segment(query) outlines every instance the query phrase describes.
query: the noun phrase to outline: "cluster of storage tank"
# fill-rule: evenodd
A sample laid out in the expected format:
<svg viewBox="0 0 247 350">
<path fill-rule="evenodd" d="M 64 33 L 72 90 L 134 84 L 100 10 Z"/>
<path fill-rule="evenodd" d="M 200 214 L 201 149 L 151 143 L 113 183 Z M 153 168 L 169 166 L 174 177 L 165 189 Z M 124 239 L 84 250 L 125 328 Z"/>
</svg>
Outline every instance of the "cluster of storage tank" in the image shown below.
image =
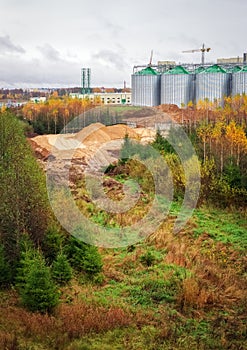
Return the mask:
<svg viewBox="0 0 247 350">
<path fill-rule="evenodd" d="M 218 103 L 218 105 L 223 105 L 225 96 L 243 94 L 247 94 L 247 66 L 242 67 L 236 66 L 226 69 L 218 65 L 206 67 L 199 67 L 193 71 L 188 71 L 182 66 L 177 66 L 161 74 L 150 66 L 132 75 L 132 104 L 136 106 L 156 106 L 160 104 L 175 104 L 180 107 L 186 106 L 191 100 L 194 104 L 201 100 L 207 100 Z"/>
</svg>

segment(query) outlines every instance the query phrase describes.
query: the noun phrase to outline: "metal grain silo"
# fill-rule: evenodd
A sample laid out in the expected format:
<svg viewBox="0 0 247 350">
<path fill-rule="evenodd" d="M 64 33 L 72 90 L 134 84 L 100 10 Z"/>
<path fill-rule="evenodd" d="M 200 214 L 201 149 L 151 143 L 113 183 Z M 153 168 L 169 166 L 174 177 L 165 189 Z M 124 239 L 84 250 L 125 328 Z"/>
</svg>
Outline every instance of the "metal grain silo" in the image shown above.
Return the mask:
<svg viewBox="0 0 247 350">
<path fill-rule="evenodd" d="M 207 68 L 203 71 L 197 74 L 196 75 L 196 102 L 202 101 L 206 99 L 212 102 L 216 102 L 223 107 L 224 101 L 224 97 L 230 95 L 230 78 L 231 74 L 221 67 L 217 65 L 214 65 Z"/>
<path fill-rule="evenodd" d="M 247 66 L 245 66 L 240 71 L 232 73 L 232 94 L 233 96 L 239 94 L 247 94 Z"/>
<path fill-rule="evenodd" d="M 161 78 L 161 104 L 174 104 L 180 107 L 188 104 L 190 100 L 193 100 L 193 75 L 189 73 L 186 69 L 181 66 L 176 66 L 176 67 L 164 73 Z"/>
<path fill-rule="evenodd" d="M 150 106 L 148 107 L 157 106 L 160 104 L 160 76 L 152 67 L 148 67 L 132 75 L 132 104 L 135 106 Z"/>
</svg>

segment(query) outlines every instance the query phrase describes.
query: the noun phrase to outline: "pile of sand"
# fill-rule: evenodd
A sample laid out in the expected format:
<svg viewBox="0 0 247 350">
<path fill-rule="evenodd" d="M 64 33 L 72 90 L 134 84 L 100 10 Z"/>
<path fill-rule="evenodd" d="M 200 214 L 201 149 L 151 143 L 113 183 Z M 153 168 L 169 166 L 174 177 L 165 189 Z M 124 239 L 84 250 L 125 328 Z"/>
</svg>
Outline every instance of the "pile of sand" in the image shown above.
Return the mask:
<svg viewBox="0 0 247 350">
<path fill-rule="evenodd" d="M 75 134 L 44 135 L 33 137 L 30 141 L 31 145 L 35 151 L 38 158 L 45 160 L 51 153 L 56 156 L 58 153 L 60 158 L 68 158 L 72 150 L 75 150 L 72 158 L 83 158 L 93 153 L 98 149 L 114 140 L 123 140 L 127 133 L 131 139 L 141 140 L 141 134 L 135 130 L 123 124 L 121 124 L 110 126 L 106 126 L 100 123 L 96 123 L 84 128 L 79 132 Z"/>
<path fill-rule="evenodd" d="M 85 128 L 76 135 L 75 138 L 81 141 L 86 145 L 94 144 L 97 143 L 101 143 L 101 144 L 114 140 L 123 139 L 127 133 L 129 137 L 133 139 L 139 139 L 138 135 L 134 130 L 127 126 L 122 124 L 119 124 L 111 126 L 104 126 L 103 124 L 97 123 L 96 124 L 92 124 L 89 126 Z"/>
</svg>

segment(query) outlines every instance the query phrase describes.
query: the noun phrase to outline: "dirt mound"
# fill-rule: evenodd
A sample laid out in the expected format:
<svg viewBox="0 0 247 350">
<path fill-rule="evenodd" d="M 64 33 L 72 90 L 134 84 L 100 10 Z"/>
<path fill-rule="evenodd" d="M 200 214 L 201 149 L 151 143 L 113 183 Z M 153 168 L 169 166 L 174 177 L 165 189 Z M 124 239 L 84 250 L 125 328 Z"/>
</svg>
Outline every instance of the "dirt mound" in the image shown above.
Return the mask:
<svg viewBox="0 0 247 350">
<path fill-rule="evenodd" d="M 97 161 L 94 162 L 98 164 L 102 161 L 106 163 L 108 159 L 113 160 L 117 157 L 119 149 L 121 148 L 122 141 L 126 135 L 133 139 L 140 140 L 141 136 L 132 129 L 126 125 L 121 124 L 110 126 L 105 126 L 99 122 L 86 127 L 76 134 L 43 135 L 34 137 L 30 139 L 30 143 L 35 153 L 36 157 L 44 161 L 46 161 L 51 153 L 56 158 L 60 160 L 73 158 L 73 160 L 84 160 L 84 165 L 92 156 L 92 155 L 97 153 Z M 97 151 L 101 150 L 100 153 Z"/>
<path fill-rule="evenodd" d="M 157 113 L 155 109 L 156 108 L 146 107 L 136 107 L 130 110 L 124 111 L 123 117 L 126 119 L 149 117 L 154 115 Z"/>
<path fill-rule="evenodd" d="M 159 106 L 156 108 L 162 111 L 162 112 L 169 113 L 176 113 L 180 112 L 180 108 L 177 105 L 173 104 L 163 104 Z"/>
<path fill-rule="evenodd" d="M 51 151 L 53 147 L 62 150 L 70 149 L 74 147 L 78 148 L 85 149 L 87 145 L 94 143 L 101 144 L 112 140 L 123 139 L 127 133 L 129 137 L 135 139 L 140 139 L 139 135 L 132 129 L 126 125 L 122 124 L 115 125 L 111 126 L 105 126 L 100 123 L 96 123 L 84 128 L 76 134 L 70 134 L 48 135 L 40 135 L 30 139 L 30 142 L 36 150 L 39 148 L 43 150 Z M 81 145 L 78 144 L 81 143 Z"/>
<path fill-rule="evenodd" d="M 103 143 L 114 140 L 121 139 L 123 139 L 127 133 L 129 137 L 135 139 L 139 139 L 138 135 L 134 130 L 127 126 L 123 124 L 119 124 L 117 125 L 109 126 L 105 126 L 103 125 L 97 130 L 93 132 L 89 133 L 89 135 L 85 138 L 83 142 L 84 144 L 97 143 Z M 86 128 L 81 131 L 85 134 L 87 128 Z M 79 132 L 78 134 L 79 138 L 81 135 Z"/>
<path fill-rule="evenodd" d="M 142 128 L 138 128 L 134 130 L 139 136 L 142 141 L 142 143 L 149 143 L 153 141 L 154 141 L 156 135 L 156 131 L 151 129 Z"/>
<path fill-rule="evenodd" d="M 42 146 L 37 142 L 32 139 L 28 139 L 28 141 L 30 144 L 35 153 L 35 156 L 39 159 L 43 160 L 47 160 L 47 159 L 50 154 L 50 150 L 47 149 L 51 147 L 50 146 L 49 144 L 48 147 L 44 147 Z"/>
</svg>

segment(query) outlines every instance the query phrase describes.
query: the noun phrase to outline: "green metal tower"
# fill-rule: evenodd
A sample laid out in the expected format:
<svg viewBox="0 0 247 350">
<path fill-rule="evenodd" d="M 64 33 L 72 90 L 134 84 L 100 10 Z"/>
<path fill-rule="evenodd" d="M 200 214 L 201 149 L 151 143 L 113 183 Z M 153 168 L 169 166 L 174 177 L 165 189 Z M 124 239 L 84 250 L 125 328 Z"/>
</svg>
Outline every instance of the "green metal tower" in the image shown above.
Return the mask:
<svg viewBox="0 0 247 350">
<path fill-rule="evenodd" d="M 91 69 L 89 68 L 82 68 L 81 71 L 81 83 L 82 93 L 83 95 L 90 94 L 91 90 Z"/>
</svg>

